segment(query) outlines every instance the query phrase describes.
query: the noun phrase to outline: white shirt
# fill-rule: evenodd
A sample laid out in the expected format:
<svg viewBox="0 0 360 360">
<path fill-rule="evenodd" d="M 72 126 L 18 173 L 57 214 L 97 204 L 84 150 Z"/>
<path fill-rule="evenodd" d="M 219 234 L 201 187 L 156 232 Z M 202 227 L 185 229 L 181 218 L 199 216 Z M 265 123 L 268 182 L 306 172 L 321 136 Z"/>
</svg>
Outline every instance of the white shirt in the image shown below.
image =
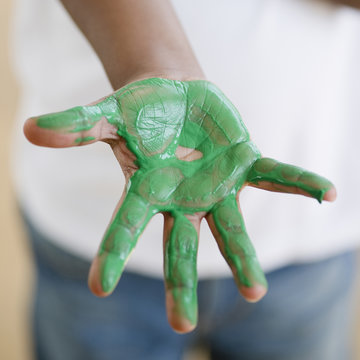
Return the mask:
<svg viewBox="0 0 360 360">
<path fill-rule="evenodd" d="M 299 196 L 275 193 L 249 188 L 243 191 L 240 200 L 249 235 L 253 242 L 264 270 L 269 271 L 290 263 L 316 260 L 356 247 L 360 242 L 360 185 L 360 167 L 358 157 L 360 153 L 360 11 L 343 6 L 336 6 L 322 1 L 300 0 L 173 0 L 175 8 L 208 79 L 217 84 L 238 108 L 253 139 L 264 156 L 297 165 L 325 176 L 337 186 L 338 201 L 319 205 L 316 200 Z M 56 244 L 82 257 L 90 259 L 94 256 L 115 206 L 123 190 L 124 180 L 120 169 L 109 147 L 103 143 L 68 149 L 51 149 L 36 147 L 25 140 L 21 128 L 26 117 L 62 110 L 77 105 L 86 104 L 111 92 L 111 88 L 99 61 L 86 41 L 57 0 L 18 0 L 14 25 L 14 41 L 15 69 L 22 88 L 22 93 L 15 132 L 13 168 L 15 184 L 20 203 L 34 224 Z M 126 269 L 162 277 L 162 217 L 158 214 L 144 231 Z M 198 268 L 200 277 L 226 275 L 230 273 L 205 222 L 201 226 Z"/>
</svg>

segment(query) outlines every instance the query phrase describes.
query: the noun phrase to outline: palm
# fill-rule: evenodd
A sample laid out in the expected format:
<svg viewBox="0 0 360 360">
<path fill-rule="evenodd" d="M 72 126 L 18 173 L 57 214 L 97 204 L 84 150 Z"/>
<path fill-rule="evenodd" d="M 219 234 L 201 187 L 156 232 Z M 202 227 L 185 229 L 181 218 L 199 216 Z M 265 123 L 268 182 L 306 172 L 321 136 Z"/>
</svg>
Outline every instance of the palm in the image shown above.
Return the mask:
<svg viewBox="0 0 360 360">
<path fill-rule="evenodd" d="M 266 281 L 256 258 L 255 252 L 248 238 L 237 204 L 236 195 L 245 184 L 276 191 L 295 192 L 314 197 L 320 201 L 324 198 L 330 200 L 334 195 L 331 183 L 325 179 L 296 167 L 261 157 L 260 153 L 251 141 L 236 109 L 216 86 L 206 81 L 183 82 L 160 79 L 148 79 L 130 84 L 93 105 L 71 109 L 65 112 L 31 119 L 27 127 L 27 135 L 33 142 L 47 146 L 68 146 L 102 140 L 110 142 L 128 180 L 128 185 L 100 247 L 99 253 L 93 264 L 91 286 L 94 292 L 101 295 L 108 294 L 115 288 L 130 253 L 134 247 L 139 236 L 153 215 L 159 212 L 166 214 L 165 233 L 164 264 L 169 319 L 175 329 L 186 332 L 195 326 L 197 317 L 196 284 L 196 257 L 199 225 L 202 217 L 206 217 L 221 251 L 232 270 L 240 290 L 247 299 L 254 300 L 266 292 Z"/>
<path fill-rule="evenodd" d="M 259 153 L 251 142 L 238 114 L 229 101 L 225 104 L 223 94 L 213 85 L 204 81 L 197 81 L 186 83 L 152 80 L 131 85 L 114 95 L 121 111 L 120 120 L 116 123 L 120 135 L 126 139 L 128 146 L 137 158 L 136 164 L 140 168 L 132 177 L 130 190 L 140 195 L 161 211 L 171 211 L 182 208 L 182 212 L 209 211 L 213 205 L 235 190 L 239 189 L 245 181 L 246 174 L 253 162 L 260 157 Z"/>
</svg>

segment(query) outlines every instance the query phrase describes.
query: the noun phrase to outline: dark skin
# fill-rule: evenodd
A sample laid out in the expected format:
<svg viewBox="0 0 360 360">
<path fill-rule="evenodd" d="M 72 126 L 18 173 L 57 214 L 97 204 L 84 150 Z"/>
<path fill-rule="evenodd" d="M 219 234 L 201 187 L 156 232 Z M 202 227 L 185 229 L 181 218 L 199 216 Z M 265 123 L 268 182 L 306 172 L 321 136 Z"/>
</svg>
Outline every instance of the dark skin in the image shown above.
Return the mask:
<svg viewBox="0 0 360 360">
<path fill-rule="evenodd" d="M 360 1 L 358 0 L 324 0 L 326 1 L 334 4 L 335 5 L 343 5 L 351 7 L 358 9 L 360 9 Z"/>
</svg>

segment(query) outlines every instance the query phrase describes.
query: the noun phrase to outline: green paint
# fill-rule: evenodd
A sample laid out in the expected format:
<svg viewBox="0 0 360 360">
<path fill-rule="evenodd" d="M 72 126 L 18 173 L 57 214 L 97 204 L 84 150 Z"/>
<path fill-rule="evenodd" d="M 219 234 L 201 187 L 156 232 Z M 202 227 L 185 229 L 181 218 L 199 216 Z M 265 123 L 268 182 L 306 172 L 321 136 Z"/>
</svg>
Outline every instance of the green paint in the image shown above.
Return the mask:
<svg viewBox="0 0 360 360">
<path fill-rule="evenodd" d="M 99 252 L 101 267 L 101 271 L 102 287 L 105 292 L 109 292 L 114 289 L 119 279 L 131 252 L 135 246 L 138 238 L 152 216 L 156 214 L 156 209 L 149 204 L 147 200 L 142 198 L 133 192 L 128 193 L 114 219 L 107 230 L 103 241 L 101 244 Z"/>
<path fill-rule="evenodd" d="M 77 144 L 86 142 L 90 141 L 95 140 L 95 137 L 91 136 L 86 136 L 88 137 L 80 137 L 75 140 L 75 144 L 76 142 Z"/>
<path fill-rule="evenodd" d="M 272 159 L 266 158 L 261 158 L 254 163 L 248 176 L 249 183 L 257 184 L 262 181 L 269 182 L 276 184 L 284 185 L 288 187 L 296 187 L 304 191 L 316 199 L 321 203 L 326 192 L 333 186 L 327 179 L 298 167 L 282 163 Z"/>
<path fill-rule="evenodd" d="M 174 301 L 174 312 L 189 320 L 192 325 L 195 325 L 197 321 L 197 275 L 196 262 L 198 242 L 196 230 L 190 221 L 181 213 L 174 212 L 174 224 L 169 237 L 165 243 L 164 264 L 164 268 L 165 280 L 167 291 L 171 293 Z"/>
<path fill-rule="evenodd" d="M 262 285 L 267 288 L 267 282 L 263 272 L 257 259 L 255 251 L 250 241 L 246 231 L 243 219 L 238 209 L 235 196 L 228 196 L 214 207 L 212 214 L 216 226 L 222 238 L 222 252 L 226 260 L 230 266 L 234 274 L 235 279 L 239 287 L 244 286 L 251 287 L 256 283 Z"/>
<path fill-rule="evenodd" d="M 94 105 L 73 108 L 64 112 L 42 116 L 37 121 L 38 126 L 63 133 L 90 131 L 97 122 L 104 118 L 118 129 L 118 134 L 126 140 L 127 146 L 135 155 L 138 169 L 130 179 L 124 202 L 107 230 L 99 251 L 102 285 L 104 292 L 110 292 L 115 288 L 127 260 L 141 233 L 153 215 L 159 212 L 169 212 L 175 217 L 174 226 L 165 247 L 165 276 L 167 288 L 171 290 L 178 312 L 192 323 L 196 323 L 196 260 L 197 238 L 196 231 L 184 215 L 202 211 L 212 214 L 216 226 L 222 238 L 222 252 L 232 268 L 238 285 L 250 287 L 257 283 L 266 285 L 266 281 L 246 232 L 243 220 L 237 208 L 235 197 L 238 191 L 249 182 L 256 184 L 263 181 L 301 188 L 321 201 L 325 192 L 333 185 L 325 179 L 295 167 L 264 158 L 252 142 L 237 110 L 225 96 L 214 84 L 202 80 L 185 82 L 154 78 L 131 83 Z M 202 158 L 190 162 L 178 159 L 174 153 L 179 146 L 192 148 L 202 153 Z"/>
</svg>

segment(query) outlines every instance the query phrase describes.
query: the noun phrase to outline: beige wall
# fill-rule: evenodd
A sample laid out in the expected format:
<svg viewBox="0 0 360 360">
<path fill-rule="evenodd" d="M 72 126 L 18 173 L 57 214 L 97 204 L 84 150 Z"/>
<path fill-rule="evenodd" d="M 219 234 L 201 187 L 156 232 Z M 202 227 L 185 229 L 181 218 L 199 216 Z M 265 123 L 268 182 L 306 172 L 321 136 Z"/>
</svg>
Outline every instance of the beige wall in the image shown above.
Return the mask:
<svg viewBox="0 0 360 360">
<path fill-rule="evenodd" d="M 23 237 L 16 216 L 16 208 L 10 182 L 8 169 L 9 165 L 8 157 L 10 141 L 9 135 L 14 114 L 16 94 L 16 88 L 14 79 L 10 71 L 7 55 L 7 30 L 9 18 L 11 1 L 7 0 L 2 0 L 0 12 L 0 107 L 1 111 L 0 130 L 0 239 L 0 282 L 1 286 L 0 307 L 0 359 L 9 360 L 30 360 L 26 324 L 26 311 L 32 277 L 30 262 L 24 244 Z"/>
</svg>

